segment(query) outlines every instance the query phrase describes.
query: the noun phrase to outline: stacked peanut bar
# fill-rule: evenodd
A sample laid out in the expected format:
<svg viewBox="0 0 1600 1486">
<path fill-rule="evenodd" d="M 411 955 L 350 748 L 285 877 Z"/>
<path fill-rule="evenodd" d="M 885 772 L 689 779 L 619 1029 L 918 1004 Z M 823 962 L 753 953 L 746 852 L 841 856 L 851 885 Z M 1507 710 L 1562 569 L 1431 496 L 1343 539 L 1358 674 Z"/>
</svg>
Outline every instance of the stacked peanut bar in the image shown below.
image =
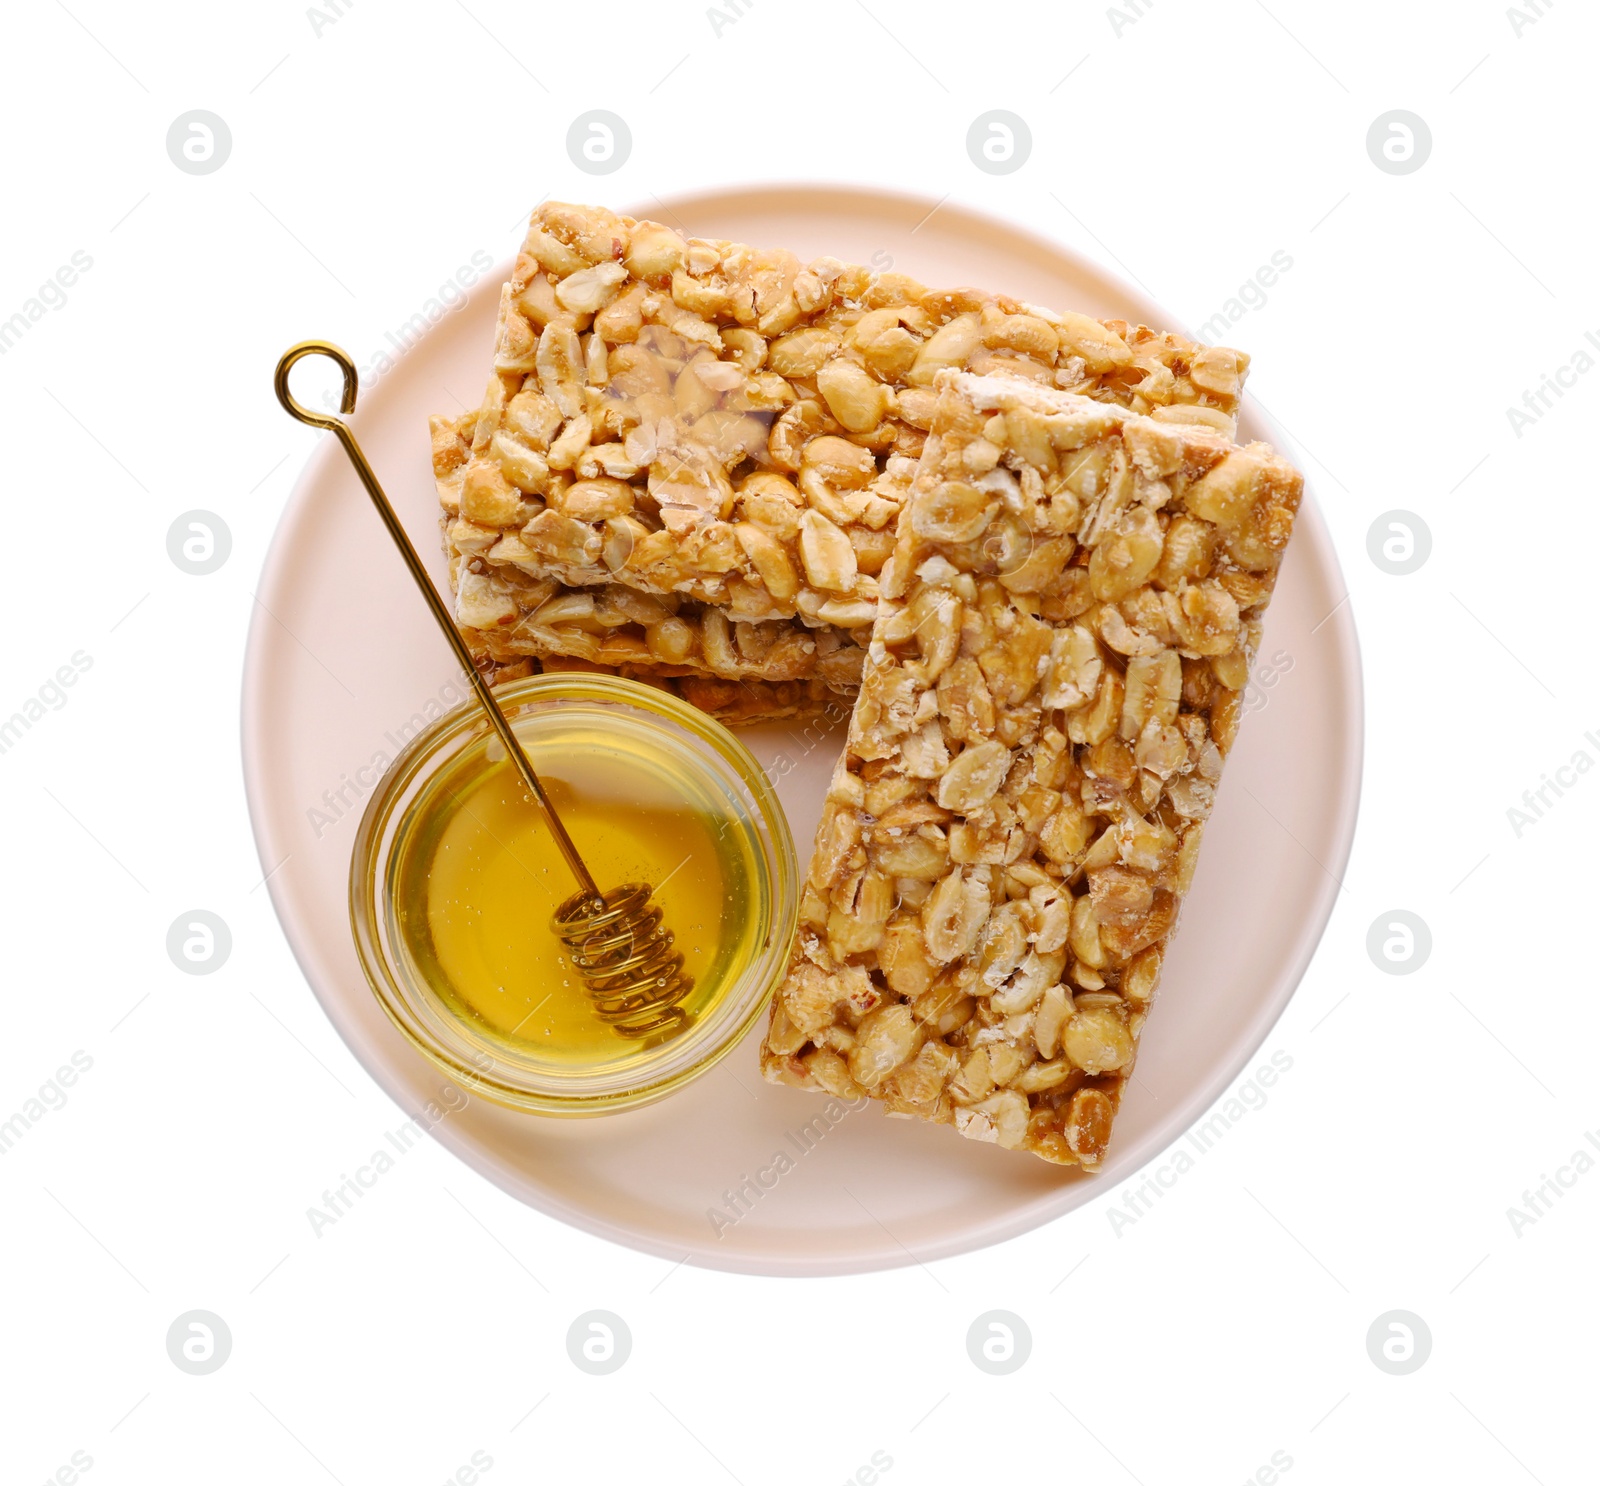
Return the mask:
<svg viewBox="0 0 1600 1486">
<path fill-rule="evenodd" d="M 1150 417 L 1022 377 L 941 370 L 933 380 L 928 436 L 888 561 L 880 570 L 869 658 L 810 864 L 795 961 L 777 997 L 762 1057 L 767 1078 L 844 1097 L 872 1094 L 893 1114 L 953 1124 L 962 1135 L 1090 1169 L 1100 1162 L 1240 711 L 1240 697 L 1302 489 L 1300 475 L 1262 443 L 1237 448 L 1223 429 Z"/>
<path fill-rule="evenodd" d="M 535 211 L 524 250 L 502 297 L 494 369 L 482 408 L 462 418 L 433 420 L 434 460 L 459 623 L 484 667 L 504 676 L 544 667 L 607 667 L 670 687 L 732 724 L 847 706 L 856 689 L 904 499 L 934 411 L 934 377 L 950 367 L 1015 378 L 1124 407 L 1170 426 L 1230 435 L 1247 358 L 1170 335 L 1048 310 L 972 290 L 932 291 L 904 276 L 696 238 L 596 208 L 549 203 Z"/>
</svg>

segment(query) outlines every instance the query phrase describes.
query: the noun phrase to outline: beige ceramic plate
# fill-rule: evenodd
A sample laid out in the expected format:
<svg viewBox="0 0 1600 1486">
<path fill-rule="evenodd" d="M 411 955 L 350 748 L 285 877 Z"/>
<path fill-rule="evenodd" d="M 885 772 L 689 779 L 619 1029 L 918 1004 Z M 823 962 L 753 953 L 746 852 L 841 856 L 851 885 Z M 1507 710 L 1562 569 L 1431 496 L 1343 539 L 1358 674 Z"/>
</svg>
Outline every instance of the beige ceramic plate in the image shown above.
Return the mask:
<svg viewBox="0 0 1600 1486">
<path fill-rule="evenodd" d="M 586 1230 L 671 1259 L 766 1274 L 828 1274 L 894 1266 L 964 1252 L 1028 1230 L 1109 1191 L 1180 1135 L 1241 1071 L 1289 1001 L 1328 918 L 1354 831 L 1360 771 L 1362 689 L 1352 621 L 1339 568 L 1317 507 L 1305 502 L 1266 628 L 1261 678 L 1225 777 L 1195 881 L 1103 1172 L 1092 1178 L 866 1108 L 830 1121 L 821 1098 L 761 1082 L 754 1035 L 700 1083 L 650 1109 L 593 1120 L 545 1120 L 474 1100 L 433 1132 L 466 1163 L 527 1203 Z M 284 930 L 327 1015 L 375 1079 L 409 1112 L 437 1097 L 441 1077 L 392 1028 L 361 977 L 346 916 L 346 876 L 356 822 L 377 770 L 417 726 L 455 700 L 448 656 L 337 445 L 324 437 L 295 488 L 266 564 L 244 672 L 243 747 L 248 798 L 262 861 Z M 1162 311 L 1075 255 L 999 221 L 887 192 L 789 187 L 716 192 L 639 210 L 690 232 L 895 268 L 934 286 L 977 284 L 1038 303 L 1176 328 Z M 501 270 L 361 395 L 356 431 L 441 583 L 426 417 L 476 403 L 485 381 Z M 774 774 L 801 853 L 808 851 L 839 737 L 805 737 L 774 726 L 744 736 Z M 1280 442 L 1253 409 L 1243 433 Z"/>
</svg>

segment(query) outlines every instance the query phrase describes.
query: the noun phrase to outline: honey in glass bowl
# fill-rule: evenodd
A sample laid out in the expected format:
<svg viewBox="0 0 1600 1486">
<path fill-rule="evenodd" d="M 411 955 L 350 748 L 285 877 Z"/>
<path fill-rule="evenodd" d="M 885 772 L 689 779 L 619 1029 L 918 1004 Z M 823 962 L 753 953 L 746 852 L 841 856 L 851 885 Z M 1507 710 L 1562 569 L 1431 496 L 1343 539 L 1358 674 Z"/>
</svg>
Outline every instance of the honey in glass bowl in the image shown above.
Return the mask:
<svg viewBox="0 0 1600 1486">
<path fill-rule="evenodd" d="M 749 751 L 721 726 L 663 691 L 610 676 L 557 673 L 511 684 L 497 694 L 530 760 L 602 890 L 628 882 L 649 883 L 692 983 L 680 1002 L 688 1024 L 660 1041 L 624 1035 L 600 1018 L 549 923 L 574 886 L 560 853 L 499 744 L 475 708 L 457 709 L 417 737 L 393 764 L 366 811 L 352 860 L 352 920 L 364 968 L 386 1011 L 419 1050 L 464 1083 L 505 1104 L 549 1114 L 595 1113 L 650 1102 L 703 1072 L 739 1041 L 762 1011 L 787 962 L 797 912 L 797 870 L 787 824 L 767 779 Z"/>
</svg>

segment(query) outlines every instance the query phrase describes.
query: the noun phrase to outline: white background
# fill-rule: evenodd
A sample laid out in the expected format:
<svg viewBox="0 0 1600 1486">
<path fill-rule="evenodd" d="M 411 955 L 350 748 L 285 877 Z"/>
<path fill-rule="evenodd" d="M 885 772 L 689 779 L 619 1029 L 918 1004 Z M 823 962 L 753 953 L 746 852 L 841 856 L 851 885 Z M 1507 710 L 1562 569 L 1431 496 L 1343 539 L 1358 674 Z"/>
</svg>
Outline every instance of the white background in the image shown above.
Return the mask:
<svg viewBox="0 0 1600 1486">
<path fill-rule="evenodd" d="M 1519 435 L 1506 411 L 1600 331 L 1592 266 L 1595 14 L 1579 4 L 1316 4 L 1301 0 L 951 6 L 893 1 L 700 5 L 326 4 L 71 3 L 8 16 L 0 323 L 80 250 L 93 266 L 0 355 L 10 507 L 0 719 L 23 706 L 80 650 L 93 664 L 0 759 L 7 828 L 8 1034 L 0 1040 L 0 1122 L 15 1113 L 79 1050 L 94 1064 L 0 1159 L 0 1477 L 41 1483 L 75 1455 L 90 1481 L 436 1483 L 457 1478 L 842 1483 L 873 1459 L 889 1483 L 1004 1479 L 1034 1471 L 1087 1482 L 1571 1481 L 1589 1477 L 1597 1173 L 1564 1167 L 1600 1120 L 1591 1053 L 1600 1024 L 1586 945 L 1600 779 L 1588 772 L 1518 835 L 1506 812 L 1580 750 L 1600 762 L 1600 704 L 1592 700 L 1597 524 L 1589 440 L 1600 378 L 1585 376 Z M 1180 327 L 1197 328 L 1280 249 L 1294 264 L 1230 337 L 1256 357 L 1251 389 L 1286 430 L 1337 539 L 1363 644 L 1369 714 L 1365 795 L 1355 850 L 1322 950 L 1267 1045 L 1294 1064 L 1257 1108 L 1134 1224 L 1112 1225 L 1117 1191 L 1026 1238 L 958 1260 L 845 1280 L 776 1281 L 705 1272 L 614 1248 L 524 1209 L 429 1144 L 318 1240 L 304 1212 L 404 1119 L 340 1044 L 294 966 L 261 883 L 239 783 L 237 698 L 255 575 L 307 444 L 270 397 L 270 366 L 291 340 L 328 334 L 365 360 L 480 248 L 502 260 L 541 195 L 623 204 L 726 181 L 877 182 L 988 210 L 1064 241 L 1144 285 Z M 226 919 L 233 953 L 214 976 L 181 975 L 166 955 L 167 926 L 196 906 Z M 591 1308 L 623 1316 L 634 1346 L 621 1371 L 592 1378 L 567 1360 L 567 1327 Z M 568 161 L 567 126 L 596 107 L 628 120 L 632 157 L 600 182 Z M 198 578 L 168 560 L 167 527 L 194 507 L 221 513 L 234 535 L 228 563 Z M 1029 122 L 1032 156 L 1011 175 L 985 175 L 967 157 L 967 126 L 995 107 Z M 995 1378 L 967 1359 L 967 1327 L 993 1308 L 1022 1316 L 1033 1338 L 1027 1365 Z M 221 1370 L 190 1377 L 167 1358 L 168 1326 L 194 1308 L 223 1317 L 234 1341 Z M 1398 907 L 1426 921 L 1434 947 L 1416 974 L 1383 975 L 1366 952 L 1369 926 Z M 1427 120 L 1433 152 L 1415 174 L 1385 174 L 1367 156 L 1368 126 L 1394 108 Z M 232 154 L 214 174 L 185 174 L 167 156 L 168 126 L 196 108 L 228 122 Z M 1368 557 L 1368 527 L 1394 508 L 1420 514 L 1434 539 L 1428 562 L 1397 578 Z M 1397 1308 L 1425 1320 L 1433 1348 L 1420 1370 L 1392 1377 L 1368 1358 L 1368 1327 Z M 1512 1224 L 1525 1192 L 1564 1170 L 1574 1183 L 1537 1221 Z"/>
</svg>

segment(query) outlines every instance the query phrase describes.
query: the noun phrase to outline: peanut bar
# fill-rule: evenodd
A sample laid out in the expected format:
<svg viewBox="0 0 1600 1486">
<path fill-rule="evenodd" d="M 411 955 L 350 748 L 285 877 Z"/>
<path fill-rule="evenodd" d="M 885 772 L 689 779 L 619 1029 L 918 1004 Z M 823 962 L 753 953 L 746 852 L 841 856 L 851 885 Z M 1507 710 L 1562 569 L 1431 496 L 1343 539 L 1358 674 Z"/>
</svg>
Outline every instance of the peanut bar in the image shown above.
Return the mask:
<svg viewBox="0 0 1600 1486">
<path fill-rule="evenodd" d="M 662 224 L 620 217 L 602 208 L 548 203 L 538 209 L 500 309 L 493 377 L 471 431 L 436 420 L 436 466 L 462 623 L 486 655 L 566 654 L 607 664 L 649 664 L 728 679 L 819 680 L 847 695 L 854 689 L 900 507 L 928 427 L 936 372 L 951 367 L 1020 376 L 1176 422 L 1230 432 L 1248 357 L 1146 329 L 1057 312 L 971 289 L 932 291 L 905 276 L 722 241 L 687 239 Z"/>
<path fill-rule="evenodd" d="M 1240 698 L 1303 487 L 1300 475 L 1263 443 L 1238 448 L 1219 430 L 1160 420 L 1015 377 L 941 371 L 931 430 L 882 580 L 868 663 L 816 838 L 794 961 L 775 1002 L 761 1061 L 768 1079 L 844 1097 L 874 1096 L 893 1114 L 952 1124 L 964 1136 L 1091 1169 L 1100 1163 L 1240 713 Z"/>
</svg>

